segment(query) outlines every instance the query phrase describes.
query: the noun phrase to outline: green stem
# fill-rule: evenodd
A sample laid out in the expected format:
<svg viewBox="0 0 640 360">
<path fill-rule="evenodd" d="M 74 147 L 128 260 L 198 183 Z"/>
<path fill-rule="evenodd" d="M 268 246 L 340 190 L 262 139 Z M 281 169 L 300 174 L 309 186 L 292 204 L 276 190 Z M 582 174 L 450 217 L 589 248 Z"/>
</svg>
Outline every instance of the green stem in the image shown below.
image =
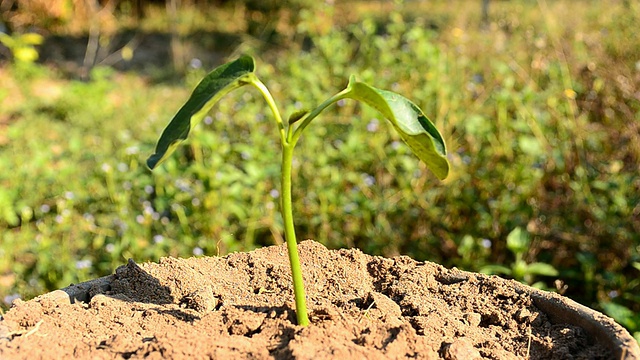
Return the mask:
<svg viewBox="0 0 640 360">
<path fill-rule="evenodd" d="M 297 244 L 293 219 L 292 204 L 292 169 L 293 151 L 295 144 L 287 143 L 283 145 L 281 189 L 282 187 L 282 199 L 281 208 L 284 224 L 285 235 L 293 280 L 294 292 L 298 325 L 307 326 L 309 323 L 306 306 L 306 299 L 302 274 L 297 248 Z"/>
<path fill-rule="evenodd" d="M 248 82 L 260 91 L 266 101 L 272 112 L 274 116 L 278 126 L 283 146 L 287 141 L 285 125 L 282 119 L 281 115 L 273 98 L 269 91 L 263 83 L 254 75 Z"/>
<path fill-rule="evenodd" d="M 338 101 L 347 97 L 351 90 L 349 87 L 336 94 L 322 103 L 311 112 L 303 118 L 303 122 L 297 127 L 291 141 L 294 145 L 300 137 L 302 132 L 309 124 L 312 120 L 316 117 L 325 109 L 329 106 Z"/>
<path fill-rule="evenodd" d="M 298 325 L 303 326 L 309 325 L 309 321 L 307 313 L 305 293 L 301 267 L 297 247 L 297 243 L 293 218 L 292 203 L 292 172 L 293 152 L 295 144 L 291 127 L 286 128 L 279 111 L 272 96 L 264 84 L 256 77 L 251 79 L 250 83 L 259 90 L 265 99 L 271 110 L 279 127 L 282 144 L 281 193 L 281 212 L 283 217 L 285 234 L 292 275 Z"/>
</svg>

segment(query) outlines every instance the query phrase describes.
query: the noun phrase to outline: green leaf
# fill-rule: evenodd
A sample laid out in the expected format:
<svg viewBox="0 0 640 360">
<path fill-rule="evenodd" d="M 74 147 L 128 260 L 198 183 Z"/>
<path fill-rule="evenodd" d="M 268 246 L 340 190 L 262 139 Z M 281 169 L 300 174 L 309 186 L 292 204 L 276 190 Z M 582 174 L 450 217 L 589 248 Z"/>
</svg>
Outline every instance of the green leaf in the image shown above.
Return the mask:
<svg viewBox="0 0 640 360">
<path fill-rule="evenodd" d="M 432 172 L 441 180 L 447 177 L 449 170 L 449 164 L 446 157 L 446 148 L 443 138 L 434 125 L 426 116 L 419 107 L 406 98 L 394 92 L 378 89 L 361 82 L 357 82 L 352 75 L 349 81 L 344 97 L 361 101 L 378 110 L 393 126 L 397 130 L 401 137 L 419 159 L 423 161 Z"/>
<path fill-rule="evenodd" d="M 201 121 L 215 104 L 227 93 L 248 83 L 254 75 L 255 65 L 254 59 L 249 56 L 242 56 L 238 59 L 220 66 L 209 73 L 197 86 L 187 101 L 176 114 L 163 132 L 158 142 L 154 153 L 147 161 L 148 168 L 153 169 L 167 158 L 187 137 L 191 128 Z"/>
<path fill-rule="evenodd" d="M 290 125 L 300 120 L 310 113 L 310 110 L 304 109 L 305 110 L 300 110 L 295 112 L 290 115 L 288 122 Z"/>
<path fill-rule="evenodd" d="M 536 157 L 544 154 L 544 150 L 542 146 L 537 138 L 533 136 L 523 135 L 518 137 L 518 144 L 520 148 L 525 154 Z"/>
<path fill-rule="evenodd" d="M 10 49 L 16 45 L 16 40 L 12 37 L 2 32 L 0 32 L 0 42 L 8 48 Z"/>
<path fill-rule="evenodd" d="M 501 274 L 507 275 L 511 275 L 512 271 L 507 267 L 500 265 L 487 265 L 482 267 L 479 271 L 480 273 L 492 275 Z"/>
<path fill-rule="evenodd" d="M 524 254 L 528 250 L 530 243 L 529 235 L 527 231 L 519 227 L 518 226 L 507 235 L 506 244 L 507 248 L 515 254 Z"/>
<path fill-rule="evenodd" d="M 601 303 L 600 304 L 606 314 L 611 317 L 619 323 L 631 330 L 639 329 L 637 328 L 640 327 L 640 317 L 628 308 L 622 305 L 611 302 Z"/>
<path fill-rule="evenodd" d="M 559 274 L 557 270 L 551 265 L 546 263 L 534 262 L 535 263 L 528 264 L 527 271 L 528 269 L 529 274 L 535 275 L 550 276 L 556 276 Z"/>
<path fill-rule="evenodd" d="M 7 189 L 0 188 L 0 220 L 4 220 L 10 225 L 14 226 L 18 224 L 20 220 L 14 209 L 13 202 L 15 197 Z"/>
</svg>

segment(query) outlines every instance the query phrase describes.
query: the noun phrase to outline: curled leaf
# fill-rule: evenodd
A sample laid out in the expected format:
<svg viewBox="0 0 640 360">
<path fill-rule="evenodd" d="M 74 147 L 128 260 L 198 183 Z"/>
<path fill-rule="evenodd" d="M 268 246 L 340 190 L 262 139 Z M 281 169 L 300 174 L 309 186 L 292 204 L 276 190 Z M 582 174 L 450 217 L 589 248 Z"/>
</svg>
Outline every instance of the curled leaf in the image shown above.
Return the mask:
<svg viewBox="0 0 640 360">
<path fill-rule="evenodd" d="M 441 180 L 447 177 L 449 170 L 449 163 L 446 157 L 446 145 L 441 135 L 434 125 L 426 116 L 419 107 L 406 98 L 394 92 L 378 89 L 361 82 L 355 81 L 354 77 L 351 77 L 345 93 L 344 97 L 361 101 L 378 110 L 393 126 L 415 155 L 426 164 L 429 169 Z"/>
</svg>

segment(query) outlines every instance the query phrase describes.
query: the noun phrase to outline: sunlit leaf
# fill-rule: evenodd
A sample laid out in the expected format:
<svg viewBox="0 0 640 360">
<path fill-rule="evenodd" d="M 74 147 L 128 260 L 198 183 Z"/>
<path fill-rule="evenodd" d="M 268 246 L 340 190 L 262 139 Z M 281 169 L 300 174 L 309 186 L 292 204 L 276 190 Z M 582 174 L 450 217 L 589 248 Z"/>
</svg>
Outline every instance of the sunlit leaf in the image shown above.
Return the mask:
<svg viewBox="0 0 640 360">
<path fill-rule="evenodd" d="M 535 262 L 528 265 L 528 271 L 529 273 L 534 275 L 551 276 L 558 276 L 558 272 L 552 265 L 544 263 L 536 262 Z"/>
<path fill-rule="evenodd" d="M 148 168 L 152 169 L 167 158 L 187 137 L 191 128 L 201 121 L 215 104 L 227 93 L 246 84 L 255 69 L 255 60 L 249 56 L 242 56 L 238 59 L 220 66 L 208 74 L 197 86 L 187 101 L 176 114 L 163 132 L 158 142 L 154 153 L 147 161 Z"/>
<path fill-rule="evenodd" d="M 394 92 L 378 89 L 361 82 L 355 81 L 354 77 L 351 77 L 347 89 L 346 97 L 361 101 L 378 110 L 393 126 L 418 158 L 423 161 L 432 172 L 440 179 L 446 178 L 449 171 L 449 165 L 446 155 L 446 148 L 443 138 L 434 125 L 426 116 L 418 106 L 406 98 Z"/>
<path fill-rule="evenodd" d="M 507 236 L 506 242 L 507 248 L 515 254 L 523 254 L 528 250 L 530 243 L 529 235 L 527 231 L 519 227 L 515 227 Z"/>
<path fill-rule="evenodd" d="M 511 269 L 505 266 L 499 265 L 487 265 L 480 268 L 479 272 L 485 274 L 494 275 L 498 274 L 511 275 L 512 271 Z"/>
<path fill-rule="evenodd" d="M 605 303 L 600 303 L 601 306 L 606 314 L 624 326 L 630 329 L 635 329 L 640 327 L 640 317 L 636 314 L 630 309 L 622 305 L 611 302 L 607 302 Z"/>
<path fill-rule="evenodd" d="M 33 45 L 40 45 L 44 42 L 44 38 L 42 35 L 35 33 L 28 33 L 21 36 L 20 35 L 20 39 L 24 44 Z"/>
</svg>

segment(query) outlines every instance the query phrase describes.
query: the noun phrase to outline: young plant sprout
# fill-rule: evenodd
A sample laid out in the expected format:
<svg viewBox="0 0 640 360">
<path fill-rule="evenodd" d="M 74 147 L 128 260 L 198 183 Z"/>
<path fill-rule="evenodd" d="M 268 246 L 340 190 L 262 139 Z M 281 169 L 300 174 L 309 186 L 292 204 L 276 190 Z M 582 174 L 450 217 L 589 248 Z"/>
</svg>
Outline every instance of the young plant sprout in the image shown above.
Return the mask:
<svg viewBox="0 0 640 360">
<path fill-rule="evenodd" d="M 179 110 L 165 129 L 159 139 L 154 153 L 147 161 L 148 168 L 153 169 L 170 155 L 188 135 L 192 127 L 202 120 L 215 104 L 226 94 L 245 85 L 252 85 L 262 94 L 273 114 L 280 133 L 282 150 L 281 185 L 281 211 L 284 222 L 284 228 L 293 281 L 297 319 L 298 325 L 305 326 L 309 324 L 307 313 L 304 287 L 296 240 L 292 209 L 292 184 L 291 180 L 293 153 L 294 148 L 305 128 L 324 110 L 337 101 L 348 98 L 361 101 L 376 109 L 388 120 L 419 159 L 441 180 L 447 177 L 449 169 L 445 144 L 439 132 L 418 106 L 399 94 L 374 88 L 351 77 L 346 88 L 326 100 L 313 110 L 294 113 L 284 122 L 271 94 L 255 73 L 255 60 L 249 56 L 242 56 L 236 60 L 225 64 L 211 71 L 197 86 L 187 101 Z"/>
</svg>

